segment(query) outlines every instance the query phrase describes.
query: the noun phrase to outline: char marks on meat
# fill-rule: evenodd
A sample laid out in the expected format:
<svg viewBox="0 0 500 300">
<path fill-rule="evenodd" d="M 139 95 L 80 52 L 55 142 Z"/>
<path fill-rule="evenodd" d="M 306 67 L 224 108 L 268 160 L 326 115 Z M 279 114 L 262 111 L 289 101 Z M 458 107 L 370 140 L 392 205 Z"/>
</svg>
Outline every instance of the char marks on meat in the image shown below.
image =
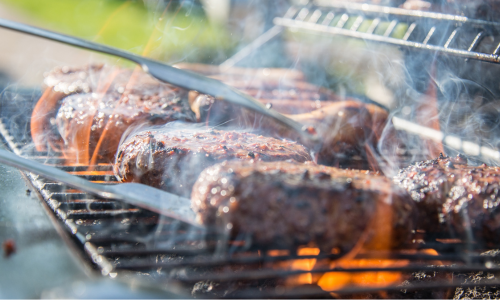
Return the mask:
<svg viewBox="0 0 500 300">
<path fill-rule="evenodd" d="M 92 65 L 87 67 L 77 68 L 58 68 L 47 74 L 45 80 L 46 90 L 44 95 L 37 105 L 33 114 L 32 132 L 36 146 L 42 149 L 47 143 L 52 147 L 63 151 L 66 157 L 76 157 L 76 161 L 82 163 L 89 163 L 80 158 L 91 156 L 100 139 L 99 152 L 95 154 L 98 162 L 112 162 L 122 134 L 131 126 L 145 123 L 154 124 L 164 124 L 173 120 L 195 121 L 195 115 L 190 109 L 185 96 L 186 92 L 180 89 L 158 81 L 142 71 Z M 84 147 L 80 147 L 77 143 L 89 143 L 89 149 L 86 155 L 80 153 Z M 108 126 L 107 131 L 112 133 L 101 139 L 105 126 Z"/>
<path fill-rule="evenodd" d="M 500 168 L 485 165 L 477 166 L 468 165 L 466 158 L 462 156 L 452 157 L 442 156 L 436 159 L 418 163 L 400 171 L 399 175 L 395 177 L 395 181 L 408 190 L 422 215 L 420 227 L 428 232 L 443 232 L 455 237 L 464 239 L 471 238 L 477 242 L 482 242 L 491 245 L 500 243 L 500 183 Z"/>
<path fill-rule="evenodd" d="M 192 206 L 201 222 L 208 225 L 215 225 L 232 230 L 233 236 L 251 236 L 254 243 L 261 245 L 279 245 L 289 247 L 296 245 L 312 244 L 328 252 L 335 248 L 346 251 L 353 248 L 360 241 L 364 241 L 365 247 L 377 249 L 388 249 L 400 246 L 410 239 L 414 223 L 413 203 L 405 191 L 395 186 L 385 177 L 365 171 L 345 170 L 308 163 L 302 164 L 281 161 L 272 163 L 266 162 L 228 161 L 213 166 L 203 171 L 193 188 L 192 197 Z"/>
<path fill-rule="evenodd" d="M 292 160 L 304 162 L 312 159 L 305 148 L 295 142 L 266 137 L 244 132 L 215 130 L 197 127 L 193 128 L 175 129 L 169 130 L 165 128 L 140 132 L 129 138 L 120 146 L 115 166 L 115 174 L 122 180 L 132 182 L 139 182 L 164 189 L 182 195 L 189 196 L 192 186 L 203 169 L 222 161 L 235 159 L 244 160 L 269 161 Z"/>
</svg>

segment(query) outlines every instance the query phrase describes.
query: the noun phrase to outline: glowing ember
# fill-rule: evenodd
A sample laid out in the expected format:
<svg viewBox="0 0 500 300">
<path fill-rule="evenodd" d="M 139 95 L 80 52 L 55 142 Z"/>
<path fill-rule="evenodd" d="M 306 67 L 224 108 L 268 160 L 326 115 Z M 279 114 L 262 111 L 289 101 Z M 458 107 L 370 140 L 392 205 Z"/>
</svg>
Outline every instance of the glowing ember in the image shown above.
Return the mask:
<svg viewBox="0 0 500 300">
<path fill-rule="evenodd" d="M 293 270 L 304 270 L 309 271 L 313 269 L 316 264 L 317 259 L 298 259 L 292 261 L 290 267 Z M 288 285 L 293 286 L 303 284 L 313 284 L 313 274 L 309 273 L 304 273 L 306 274 L 302 274 L 288 278 L 287 283 Z M 321 249 L 318 248 L 300 248 L 297 253 L 299 256 L 303 256 L 318 255 Z"/>
</svg>

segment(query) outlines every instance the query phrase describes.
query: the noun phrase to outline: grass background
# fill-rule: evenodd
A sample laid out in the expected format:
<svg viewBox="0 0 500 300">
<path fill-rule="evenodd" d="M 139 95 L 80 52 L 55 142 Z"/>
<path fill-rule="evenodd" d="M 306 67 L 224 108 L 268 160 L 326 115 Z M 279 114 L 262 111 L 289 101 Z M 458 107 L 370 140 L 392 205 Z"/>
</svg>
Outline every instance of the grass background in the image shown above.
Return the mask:
<svg viewBox="0 0 500 300">
<path fill-rule="evenodd" d="M 35 24 L 48 29 L 76 36 L 133 52 L 142 55 L 172 63 L 182 60 L 187 61 L 213 63 L 219 63 L 234 52 L 235 43 L 226 29 L 222 26 L 209 23 L 200 7 L 186 5 L 182 6 L 176 5 L 148 8 L 143 1 L 126 0 L 0 0 L 5 4 L 23 12 L 31 18 Z"/>
</svg>

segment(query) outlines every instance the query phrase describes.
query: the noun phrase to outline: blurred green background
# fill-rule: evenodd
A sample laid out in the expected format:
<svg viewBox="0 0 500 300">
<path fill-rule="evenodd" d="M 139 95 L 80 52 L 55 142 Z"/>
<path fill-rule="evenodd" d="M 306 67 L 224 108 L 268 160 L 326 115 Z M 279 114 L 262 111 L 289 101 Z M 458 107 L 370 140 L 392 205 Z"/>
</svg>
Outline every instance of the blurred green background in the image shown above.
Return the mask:
<svg viewBox="0 0 500 300">
<path fill-rule="evenodd" d="M 199 0 L 0 0 L 1 4 L 28 17 L 31 24 L 52 30 L 88 39 L 172 64 L 180 62 L 198 62 L 218 65 L 228 59 L 239 49 L 254 40 L 265 31 L 264 17 L 270 10 L 273 4 L 272 0 L 244 0 L 232 1 L 231 14 L 228 20 L 218 23 L 209 21 L 201 5 Z M 393 100 L 384 100 L 392 97 L 390 90 L 398 87 L 404 79 L 404 74 L 397 68 L 403 64 L 400 53 L 396 48 L 367 43 L 365 41 L 336 36 L 322 36 L 308 32 L 287 30 L 283 36 L 283 45 L 278 39 L 259 48 L 260 53 L 249 55 L 238 65 L 249 67 L 281 67 L 298 69 L 304 72 L 310 82 L 333 89 L 340 95 L 366 95 L 370 98 L 387 105 Z M 392 33 L 393 37 L 402 37 L 408 25 L 400 23 Z M 384 33 L 389 23 L 382 22 L 375 33 L 380 35 Z M 366 31 L 373 20 L 365 19 L 361 25 L 359 31 Z M 10 65 L 11 73 L 17 71 L 19 63 L 2 62 Z M 350 27 L 357 17 L 353 16 L 346 23 L 345 27 Z M 123 60 L 113 60 L 113 63 L 132 65 Z M 53 51 L 32 60 L 51 56 Z M 37 68 L 27 64 L 26 69 L 31 71 Z M 331 23 L 335 24 L 339 20 L 340 14 Z M 20 78 L 26 75 L 19 71 Z M 52 68 L 43 65 L 44 70 Z M 65 62 L 74 63 L 69 58 Z M 54 65 L 59 64 L 56 57 Z M 28 60 L 22 57 L 18 60 Z"/>
<path fill-rule="evenodd" d="M 200 5 L 188 5 L 183 1 L 184 5 L 177 5 L 178 1 L 162 2 L 154 7 L 148 7 L 143 1 L 123 0 L 1 0 L 0 2 L 29 16 L 34 23 L 45 28 L 95 41 L 143 55 L 172 63 L 179 61 L 191 61 L 211 63 L 219 63 L 234 52 L 235 43 L 224 25 L 211 24 L 207 19 Z"/>
</svg>

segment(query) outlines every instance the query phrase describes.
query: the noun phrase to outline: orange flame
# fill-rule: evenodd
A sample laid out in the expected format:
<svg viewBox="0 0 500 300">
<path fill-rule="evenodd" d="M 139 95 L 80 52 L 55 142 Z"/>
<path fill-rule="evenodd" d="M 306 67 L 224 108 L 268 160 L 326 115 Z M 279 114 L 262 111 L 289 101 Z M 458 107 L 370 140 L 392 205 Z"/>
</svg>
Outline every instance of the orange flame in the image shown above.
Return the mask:
<svg viewBox="0 0 500 300">
<path fill-rule="evenodd" d="M 44 92 L 34 108 L 31 119 L 30 128 L 34 143 L 37 151 L 47 151 L 47 143 L 54 148 L 50 137 L 46 136 L 46 132 L 50 132 L 50 120 L 49 115 L 55 111 L 58 101 L 63 97 L 63 93 L 54 92 L 51 88 L 46 88 Z"/>
<path fill-rule="evenodd" d="M 388 257 L 388 253 L 393 253 L 392 247 L 394 236 L 392 224 L 393 212 L 393 208 L 388 204 L 383 201 L 378 201 L 375 212 L 372 219 L 368 224 L 367 228 L 355 247 L 351 251 L 341 258 L 336 260 L 324 259 L 319 260 L 310 258 L 306 259 L 298 259 L 288 263 L 288 268 L 292 270 L 300 270 L 311 271 L 315 269 L 334 268 L 339 269 L 382 268 L 397 268 L 410 265 L 410 261 L 405 259 L 393 259 Z M 287 286 L 293 286 L 311 284 L 317 285 L 327 292 L 333 292 L 348 287 L 384 287 L 401 283 L 405 280 L 407 275 L 401 272 L 379 270 L 381 271 L 359 272 L 330 272 L 317 274 L 309 273 L 302 274 L 289 278 L 286 282 Z M 319 248 L 303 248 L 298 250 L 298 255 L 316 255 L 320 252 Z M 380 258 L 358 258 L 360 254 L 364 254 L 374 250 L 381 254 Z M 411 254 L 422 253 L 430 255 L 437 255 L 437 251 L 428 249 L 423 251 L 412 250 L 408 250 L 406 254 Z M 436 261 L 431 264 L 442 264 L 442 262 Z M 382 255 L 387 252 L 387 256 Z"/>
<path fill-rule="evenodd" d="M 113 120 L 108 120 L 104 128 L 94 149 L 92 156 L 90 160 L 90 165 L 92 166 L 96 164 L 100 150 L 107 134 L 112 131 Z M 130 90 L 130 89 L 135 83 L 138 75 L 141 69 L 138 65 L 134 70 L 125 88 L 125 91 Z M 153 43 L 156 38 L 156 26 L 152 33 L 144 49 L 143 54 L 145 56 L 150 52 Z M 171 3 L 171 0 L 164 10 L 160 19 L 158 22 L 159 24 L 166 14 Z M 127 92 L 124 92 L 118 102 L 121 102 L 125 96 Z M 180 11 L 181 4 L 175 15 Z"/>
<path fill-rule="evenodd" d="M 299 270 L 312 271 L 316 264 L 317 259 L 298 259 L 292 261 L 290 265 L 290 269 L 295 270 Z M 304 284 L 314 284 L 313 278 L 313 274 L 309 273 L 305 273 L 295 276 L 291 277 L 287 279 L 287 285 L 294 286 Z M 320 252 L 320 248 L 300 248 L 297 253 L 300 256 L 318 255 Z"/>
</svg>

